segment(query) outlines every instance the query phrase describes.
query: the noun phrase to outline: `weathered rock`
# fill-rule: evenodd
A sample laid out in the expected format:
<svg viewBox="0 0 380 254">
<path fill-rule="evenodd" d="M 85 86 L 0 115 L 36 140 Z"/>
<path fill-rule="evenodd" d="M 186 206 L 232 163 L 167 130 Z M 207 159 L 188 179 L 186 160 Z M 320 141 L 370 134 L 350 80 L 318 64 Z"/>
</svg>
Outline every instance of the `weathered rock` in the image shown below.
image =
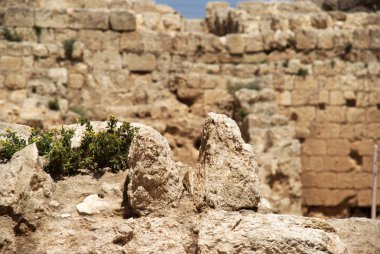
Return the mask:
<svg viewBox="0 0 380 254">
<path fill-rule="evenodd" d="M 195 184 L 198 206 L 207 206 L 212 208 L 229 210 L 250 209 L 256 209 L 260 199 L 258 169 L 253 148 L 244 142 L 237 124 L 231 119 L 224 115 L 210 113 L 204 125 L 201 143 L 196 180 Z"/>
<path fill-rule="evenodd" d="M 168 143 L 157 131 L 150 127 L 142 125 L 133 125 L 139 129 L 131 145 L 128 158 L 128 162 L 130 170 L 130 181 L 128 187 L 128 199 L 131 207 L 138 215 L 145 215 L 169 205 L 176 203 L 181 195 L 183 188 L 182 182 L 179 176 L 179 170 L 173 160 L 172 153 Z"/>
<path fill-rule="evenodd" d="M 341 239 L 347 246 L 348 250 L 348 254 L 364 253 L 369 254 L 373 254 L 380 253 L 380 244 L 379 240 L 380 232 L 380 222 L 377 220 L 372 220 L 364 218 L 349 218 L 351 219 L 331 220 L 326 221 L 336 229 L 337 233 Z"/>
<path fill-rule="evenodd" d="M 286 254 L 295 253 L 332 253 L 336 254 L 341 253 L 347 253 L 346 245 L 340 239 L 331 225 L 321 220 L 299 217 L 282 215 L 249 213 L 243 214 L 236 212 L 211 211 L 201 220 L 199 228 L 198 249 L 200 253 L 282 253 Z"/>
<path fill-rule="evenodd" d="M 0 164 L 0 207 L 8 210 L 11 215 L 14 214 L 19 215 L 31 223 L 42 216 L 47 212 L 48 202 L 54 187 L 53 181 L 47 173 L 43 172 L 41 166 L 38 161 L 38 151 L 36 145 L 32 144 L 14 154 L 10 162 L 4 164 Z"/>
<path fill-rule="evenodd" d="M 25 125 L 15 124 L 10 123 L 0 122 L 0 137 L 1 139 L 1 135 L 5 135 L 7 132 L 7 130 L 10 130 L 16 133 L 17 136 L 25 140 L 27 140 L 29 137 L 31 132 L 31 128 L 30 127 Z"/>
<path fill-rule="evenodd" d="M 166 217 L 162 218 L 147 218 L 149 217 L 131 221 L 133 222 L 128 225 L 133 229 L 133 238 L 124 246 L 124 250 L 128 253 L 194 253 L 192 236 L 190 231 L 174 219 Z"/>
<path fill-rule="evenodd" d="M 132 31 L 136 30 L 136 18 L 134 14 L 130 12 L 126 11 L 111 11 L 110 16 L 110 23 L 111 29 L 118 31 Z"/>
<path fill-rule="evenodd" d="M 86 197 L 81 203 L 76 206 L 76 208 L 79 214 L 84 215 L 91 215 L 102 212 L 104 210 L 105 210 L 111 206 L 107 203 L 107 202 L 100 198 L 97 194 L 93 194 Z"/>
</svg>

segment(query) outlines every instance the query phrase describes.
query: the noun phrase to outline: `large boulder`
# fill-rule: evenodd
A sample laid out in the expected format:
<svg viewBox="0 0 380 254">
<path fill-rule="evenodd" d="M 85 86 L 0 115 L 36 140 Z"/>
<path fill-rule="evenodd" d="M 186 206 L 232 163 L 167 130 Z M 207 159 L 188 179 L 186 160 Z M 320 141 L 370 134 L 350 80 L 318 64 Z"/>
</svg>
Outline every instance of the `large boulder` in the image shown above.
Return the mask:
<svg viewBox="0 0 380 254">
<path fill-rule="evenodd" d="M 200 253 L 255 253 L 259 254 L 270 253 L 284 254 L 313 253 L 329 253 L 340 254 L 347 253 L 347 248 L 336 233 L 334 228 L 326 222 L 322 220 L 300 217 L 283 215 L 251 213 L 242 214 L 238 212 L 215 211 L 211 211 L 201 220 L 199 228 L 198 249 Z"/>
<path fill-rule="evenodd" d="M 174 162 L 172 153 L 168 141 L 152 128 L 141 124 L 134 124 L 138 131 L 131 145 L 128 157 L 129 171 L 128 198 L 128 202 L 134 213 L 138 215 L 145 215 L 169 205 L 175 205 L 182 193 L 183 189 L 182 181 L 179 176 L 180 174 L 179 169 Z"/>
<path fill-rule="evenodd" d="M 231 210 L 248 209 L 256 209 L 260 200 L 258 170 L 254 151 L 251 145 L 245 143 L 241 136 L 241 134 L 236 122 L 224 115 L 212 113 L 211 112 L 204 125 L 200 149 L 200 153 L 198 161 L 196 191 L 198 206 L 201 207 L 205 206 L 217 209 Z"/>
</svg>

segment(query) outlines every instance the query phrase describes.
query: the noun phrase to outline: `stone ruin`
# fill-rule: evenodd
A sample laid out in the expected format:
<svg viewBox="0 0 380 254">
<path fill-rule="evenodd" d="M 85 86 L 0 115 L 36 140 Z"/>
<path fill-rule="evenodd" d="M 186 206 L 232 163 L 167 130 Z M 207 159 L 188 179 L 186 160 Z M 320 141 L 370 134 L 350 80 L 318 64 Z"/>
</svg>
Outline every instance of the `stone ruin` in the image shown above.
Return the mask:
<svg viewBox="0 0 380 254">
<path fill-rule="evenodd" d="M 129 154 L 129 170 L 118 173 L 107 172 L 98 179 L 88 175 L 78 175 L 55 182 L 42 170 L 42 162 L 34 143 L 15 154 L 7 164 L 0 164 L 0 253 L 7 253 L 283 253 L 327 253 L 334 254 L 357 253 L 378 253 L 380 249 L 378 238 L 380 234 L 380 223 L 374 220 L 354 218 L 342 220 L 332 219 L 328 220 L 287 215 L 272 214 L 269 202 L 260 195 L 258 168 L 253 147 L 242 139 L 238 125 L 225 115 L 210 113 L 204 125 L 201 140 L 200 154 L 196 167 L 192 168 L 174 160 L 168 141 L 151 127 L 141 124 L 132 124 L 140 129 L 132 142 Z M 21 136 L 28 136 L 30 128 L 26 126 L 1 123 L 1 131 L 9 127 Z M 78 139 L 83 132 L 80 126 L 63 126 L 76 129 L 74 140 Z M 105 122 L 91 122 L 95 130 L 105 129 Z"/>
<path fill-rule="evenodd" d="M 317 5 L 304 1 L 284 3 L 264 3 L 242 2 L 235 9 L 223 2 L 211 3 L 207 6 L 205 19 L 187 20 L 169 6 L 155 4 L 149 0 L 2 0 L 0 6 L 0 26 L 4 36 L 0 41 L 0 120 L 46 128 L 56 125 L 73 123 L 79 115 L 87 116 L 93 120 L 104 120 L 112 113 L 122 120 L 150 125 L 167 139 L 175 159 L 195 168 L 201 142 L 202 123 L 210 112 L 222 113 L 237 120 L 245 141 L 254 146 L 257 152 L 262 195 L 271 202 L 273 211 L 280 213 L 338 217 L 363 216 L 370 205 L 373 144 L 378 144 L 380 136 L 380 91 L 378 85 L 380 73 L 380 14 L 361 12 L 350 13 L 339 11 L 326 12 Z M 248 88 L 254 82 L 260 83 L 261 91 Z M 347 6 L 354 6 L 359 1 L 344 1 Z"/>
</svg>

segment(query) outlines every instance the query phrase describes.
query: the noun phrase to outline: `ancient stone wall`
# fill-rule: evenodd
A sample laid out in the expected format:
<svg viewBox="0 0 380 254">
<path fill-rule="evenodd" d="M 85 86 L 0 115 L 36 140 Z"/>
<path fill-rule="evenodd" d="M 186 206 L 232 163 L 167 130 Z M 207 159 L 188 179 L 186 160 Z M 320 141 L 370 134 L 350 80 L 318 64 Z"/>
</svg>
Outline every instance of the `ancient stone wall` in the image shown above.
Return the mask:
<svg viewBox="0 0 380 254">
<path fill-rule="evenodd" d="M 307 208 L 305 212 L 310 213 L 319 207 L 344 209 L 338 212 L 350 215 L 350 207 L 366 207 L 370 206 L 371 158 L 373 145 L 380 139 L 380 90 L 379 86 L 380 64 L 380 14 L 325 12 L 310 3 L 278 4 L 240 3 L 236 10 L 223 3 L 209 4 L 206 20 L 186 20 L 170 8 L 145 1 L 113 1 L 72 1 L 61 1 L 58 6 L 51 1 L 18 2 L 6 1 L 0 12 L 0 23 L 3 28 L 4 40 L 0 40 L 0 120 L 38 126 L 48 126 L 73 121 L 79 114 L 101 120 L 113 113 L 122 120 L 141 121 L 154 127 L 167 138 L 176 158 L 193 166 L 199 152 L 201 123 L 211 111 L 232 116 L 239 120 L 246 139 L 256 147 L 264 189 L 277 212 L 301 213 L 301 186 L 302 182 L 302 204 Z M 263 89 L 257 94 L 258 87 L 250 86 L 254 81 Z M 19 36 L 22 42 L 9 42 Z"/>
</svg>

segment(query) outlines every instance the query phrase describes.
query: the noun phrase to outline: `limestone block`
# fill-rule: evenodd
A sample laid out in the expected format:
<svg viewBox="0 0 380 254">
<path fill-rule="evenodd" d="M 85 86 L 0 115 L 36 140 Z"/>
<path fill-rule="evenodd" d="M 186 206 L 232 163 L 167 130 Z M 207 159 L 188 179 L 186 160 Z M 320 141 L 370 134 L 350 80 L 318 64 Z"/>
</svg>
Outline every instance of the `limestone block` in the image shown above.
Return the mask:
<svg viewBox="0 0 380 254">
<path fill-rule="evenodd" d="M 105 50 L 96 52 L 93 57 L 93 62 L 91 63 L 93 67 L 94 68 L 100 70 L 120 70 L 122 67 L 122 61 L 121 56 L 118 50 L 114 49 L 108 49 L 110 50 Z"/>
<path fill-rule="evenodd" d="M 66 11 L 62 10 L 52 9 L 40 9 L 38 10 L 37 10 L 35 15 L 36 19 L 35 21 L 35 25 L 42 28 L 67 28 L 69 23 L 69 19 Z"/>
<path fill-rule="evenodd" d="M 17 7 L 11 7 L 10 9 L 9 7 L 5 13 L 4 22 L 6 27 L 33 27 L 35 23 L 35 14 L 33 9 L 31 8 Z"/>
<path fill-rule="evenodd" d="M 317 113 L 316 120 L 319 122 L 325 122 L 338 123 L 342 123 L 346 121 L 346 110 L 344 107 L 332 106 L 328 106 L 324 109 L 326 110 L 318 110 Z"/>
<path fill-rule="evenodd" d="M 303 168 L 304 172 L 309 171 L 318 172 L 323 171 L 325 170 L 324 163 L 324 157 L 322 156 L 307 156 L 303 155 L 302 158 L 302 170 Z"/>
<path fill-rule="evenodd" d="M 333 106 L 341 106 L 345 104 L 345 99 L 343 95 L 342 91 L 338 90 L 332 90 L 334 91 L 330 91 L 329 96 L 329 104 Z"/>
<path fill-rule="evenodd" d="M 365 122 L 366 118 L 366 114 L 367 110 L 362 108 L 348 108 L 346 114 L 347 114 L 346 118 L 349 123 L 354 123 Z"/>
<path fill-rule="evenodd" d="M 315 49 L 317 45 L 318 34 L 317 30 L 313 29 L 304 29 L 296 31 L 295 39 L 296 37 L 296 45 L 297 49 L 306 50 Z"/>
<path fill-rule="evenodd" d="M 45 45 L 41 44 L 34 44 L 33 47 L 33 52 L 32 52 L 34 56 L 43 57 L 48 57 L 49 54 L 48 49 Z"/>
<path fill-rule="evenodd" d="M 23 75 L 16 73 L 11 73 L 7 75 L 5 82 L 5 86 L 13 90 L 21 89 L 26 87 L 26 79 Z"/>
<path fill-rule="evenodd" d="M 138 53 L 143 51 L 144 49 L 143 38 L 140 32 L 128 32 L 128 33 L 124 33 L 121 35 L 120 44 L 120 48 L 128 52 Z"/>
<path fill-rule="evenodd" d="M 310 28 L 311 26 L 311 20 L 309 15 L 293 15 L 291 19 L 289 21 L 289 25 L 291 29 L 295 31 L 296 30 L 306 28 Z"/>
<path fill-rule="evenodd" d="M 370 31 L 367 29 L 369 28 L 358 28 L 354 30 L 353 35 L 353 41 L 352 43 L 354 48 L 365 49 L 370 47 Z"/>
<path fill-rule="evenodd" d="M 349 45 L 349 43 L 352 43 L 352 35 L 353 35 L 351 31 L 343 30 L 336 30 L 334 38 L 334 47 L 337 48 L 343 48 L 343 49 Z"/>
<path fill-rule="evenodd" d="M 336 206 L 349 199 L 356 195 L 356 191 L 352 189 L 350 190 L 325 189 L 317 188 L 304 188 L 303 191 L 303 203 L 304 205 L 313 206 Z"/>
<path fill-rule="evenodd" d="M 378 28 L 372 28 L 370 31 L 370 48 L 373 49 L 380 49 L 380 29 Z"/>
<path fill-rule="evenodd" d="M 256 34 L 248 35 L 250 36 L 245 38 L 246 42 L 245 41 L 246 48 L 246 52 L 249 53 L 253 53 L 263 51 L 264 49 L 263 41 L 261 33 L 254 33 Z"/>
<path fill-rule="evenodd" d="M 243 54 L 245 50 L 245 39 L 242 35 L 238 34 L 230 34 L 226 36 L 226 46 L 230 54 Z"/>
<path fill-rule="evenodd" d="M 70 28 L 81 29 L 96 29 L 105 30 L 109 28 L 108 16 L 108 12 L 104 10 L 79 9 L 75 9 L 74 11 L 70 12 L 69 13 L 69 26 Z"/>
<path fill-rule="evenodd" d="M 180 31 L 182 27 L 182 20 L 180 15 L 176 13 L 169 13 L 162 16 L 162 24 L 165 30 L 168 31 Z"/>
<path fill-rule="evenodd" d="M 315 105 L 318 103 L 319 97 L 318 91 L 315 89 L 311 90 L 293 90 L 292 95 L 292 100 L 294 105 Z"/>
<path fill-rule="evenodd" d="M 136 30 L 136 19 L 135 15 L 131 12 L 124 10 L 112 10 L 110 13 L 110 18 L 109 16 L 110 22 L 110 26 L 112 30 L 121 31 L 132 31 Z"/>
<path fill-rule="evenodd" d="M 334 31 L 330 29 L 326 30 L 322 30 L 318 32 L 318 48 L 323 49 L 332 49 L 334 46 Z"/>
<path fill-rule="evenodd" d="M 372 191 L 370 190 L 359 190 L 357 196 L 358 202 L 358 206 L 368 207 L 372 205 L 371 198 L 370 198 L 372 195 Z M 380 204 L 380 195 L 377 195 L 377 204 Z M 379 192 L 380 187 L 378 190 L 378 194 Z M 360 248 L 360 252 L 362 249 L 363 248 Z"/>
<path fill-rule="evenodd" d="M 350 143 L 345 139 L 331 139 L 327 140 L 327 154 L 332 155 L 348 155 L 350 151 Z"/>
<path fill-rule="evenodd" d="M 337 172 L 348 172 L 355 168 L 356 165 L 354 161 L 349 157 L 345 155 L 341 156 L 326 156 L 324 159 L 324 170 L 331 170 Z"/>
<path fill-rule="evenodd" d="M 257 207 L 260 199 L 258 169 L 254 151 L 251 145 L 245 143 L 242 138 L 237 124 L 226 116 L 213 113 L 209 113 L 209 116 L 204 125 L 197 170 L 195 187 L 198 207 L 208 207 L 226 210 L 235 210 L 253 208 Z"/>
<path fill-rule="evenodd" d="M 1 56 L 0 59 L 0 70 L 9 71 L 20 71 L 22 68 L 23 63 L 22 58 L 18 57 L 8 56 Z"/>
<path fill-rule="evenodd" d="M 312 134 L 314 137 L 321 138 L 339 138 L 341 129 L 339 124 L 333 123 L 314 123 L 312 126 Z"/>
<path fill-rule="evenodd" d="M 327 145 L 326 141 L 318 139 L 314 139 L 308 138 L 302 145 L 302 153 L 306 155 L 322 155 L 326 154 L 327 150 Z"/>
<path fill-rule="evenodd" d="M 68 79 L 67 69 L 65 68 L 52 68 L 48 70 L 48 75 L 52 80 L 54 82 L 60 83 L 62 84 L 67 83 Z"/>
<path fill-rule="evenodd" d="M 123 57 L 123 66 L 127 66 L 128 69 L 133 72 L 151 72 L 155 70 L 156 68 L 156 59 L 154 55 L 149 53 L 147 53 L 140 55 L 134 54 L 128 53 L 130 54 L 124 54 Z"/>
<path fill-rule="evenodd" d="M 77 212 L 81 215 L 91 215 L 96 214 L 108 209 L 111 210 L 111 205 L 107 202 L 102 199 L 96 194 L 94 194 L 87 196 L 82 202 L 76 205 Z"/>
<path fill-rule="evenodd" d="M 332 18 L 326 13 L 319 13 L 311 16 L 311 23 L 314 28 L 321 29 L 325 29 L 331 27 L 333 24 Z"/>
<path fill-rule="evenodd" d="M 69 75 L 68 86 L 71 88 L 75 89 L 79 89 L 83 87 L 85 82 L 85 79 L 83 75 L 82 74 L 78 74 L 74 73 Z"/>
</svg>

